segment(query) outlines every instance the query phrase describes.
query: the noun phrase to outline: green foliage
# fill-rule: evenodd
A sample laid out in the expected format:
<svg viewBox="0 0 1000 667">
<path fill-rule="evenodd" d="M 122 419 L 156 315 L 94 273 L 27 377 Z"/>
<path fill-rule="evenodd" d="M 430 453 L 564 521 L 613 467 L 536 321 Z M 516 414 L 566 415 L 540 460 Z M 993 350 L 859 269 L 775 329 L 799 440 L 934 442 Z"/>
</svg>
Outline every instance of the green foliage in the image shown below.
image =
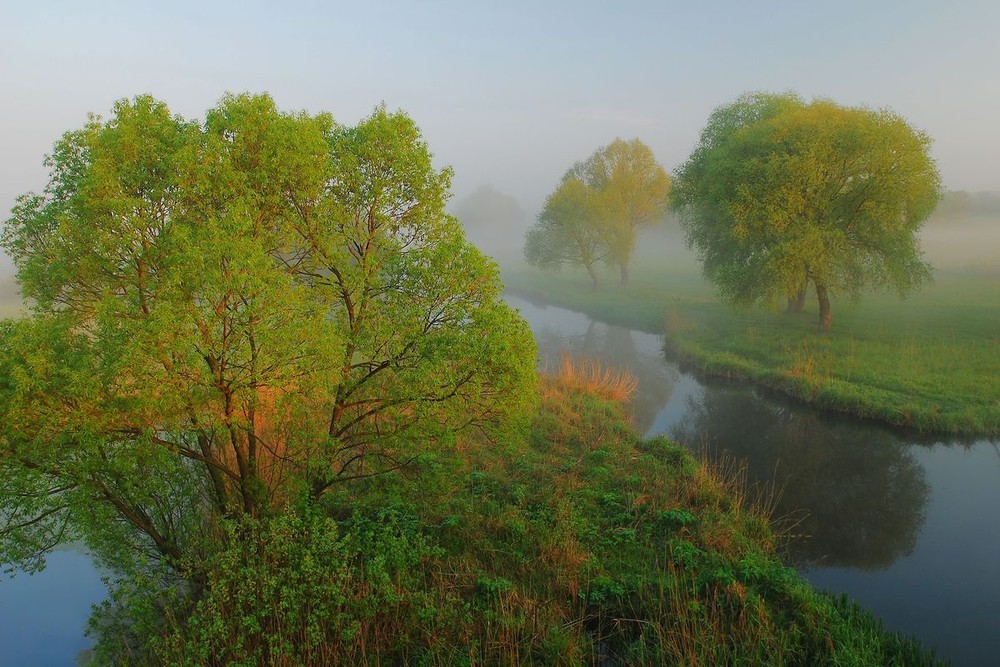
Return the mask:
<svg viewBox="0 0 1000 667">
<path fill-rule="evenodd" d="M 543 405 L 533 430 L 545 447 L 519 447 L 503 452 L 479 445 L 443 453 L 422 467 L 356 482 L 274 519 L 228 522 L 209 559 L 209 588 L 201 599 L 172 598 L 162 622 L 142 625 L 157 630 L 144 641 L 132 640 L 132 646 L 150 646 L 146 660 L 168 664 L 586 664 L 603 660 L 615 664 L 909 664 L 936 664 L 915 642 L 890 634 L 858 606 L 819 594 L 775 557 L 772 535 L 759 533 L 759 511 L 731 499 L 733 485 L 661 438 L 645 442 L 625 428 L 617 407 L 545 380 Z M 124 654 L 105 653 L 127 664 Z M 673 535 L 663 536 L 665 520 Z"/>
<path fill-rule="evenodd" d="M 342 526 L 309 510 L 301 514 L 287 514 L 266 522 L 243 520 L 226 526 L 222 542 L 225 546 L 208 564 L 207 595 L 197 602 L 190 614 L 165 635 L 152 642 L 158 660 L 170 665 L 293 665 L 329 663 L 349 650 L 364 624 L 403 603 L 401 592 L 415 589 L 420 576 L 418 565 L 435 552 L 407 518 L 389 510 L 372 517 L 355 516 Z"/>
<path fill-rule="evenodd" d="M 929 279 L 929 267 L 922 261 L 915 234 L 935 206 L 940 193 L 940 178 L 929 153 L 930 139 L 890 111 L 842 107 L 822 99 L 807 104 L 794 95 L 748 94 L 712 113 L 696 150 L 677 172 L 673 206 L 681 212 L 688 243 L 698 251 L 706 276 L 718 286 L 723 297 L 736 303 L 770 302 L 799 294 L 811 283 L 816 287 L 822 330 L 830 329 L 829 293 L 844 293 L 857 297 L 864 287 L 891 287 L 902 295 Z"/>
<path fill-rule="evenodd" d="M 596 217 L 592 200 L 594 195 L 581 180 L 568 176 L 547 199 L 545 205 L 538 218 L 538 223 L 527 231 L 524 249 L 524 258 L 529 264 L 544 269 L 557 269 L 564 265 L 574 265 L 583 266 L 591 277 L 596 290 L 598 283 L 595 265 L 608 258 L 608 250 L 602 228 L 602 220 Z"/>
<path fill-rule="evenodd" d="M 601 261 L 621 267 L 622 284 L 628 283 L 628 271 L 639 230 L 660 220 L 665 212 L 670 180 L 648 147 L 638 139 L 627 141 L 616 139 L 609 145 L 599 149 L 585 161 L 576 164 L 567 172 L 558 188 L 548 198 L 536 224 L 527 232 L 524 255 L 529 264 L 545 269 L 558 268 L 564 264 L 585 267 L 596 291 L 599 280 L 594 266 Z"/>
<path fill-rule="evenodd" d="M 413 464 L 429 451 L 448 449 L 469 426 L 487 429 L 498 440 L 526 426 L 534 399 L 534 343 L 527 326 L 500 298 L 498 268 L 464 239 L 458 223 L 444 212 L 452 172 L 434 169 L 427 145 L 410 117 L 378 108 L 354 127 L 338 126 L 328 114 L 282 113 L 268 95 L 227 95 L 200 123 L 181 119 L 148 95 L 120 102 L 108 120 L 92 117 L 82 129 L 65 134 L 47 160 L 51 178 L 43 193 L 22 195 L 6 223 L 1 242 L 16 264 L 22 294 L 32 302 L 30 315 L 0 330 L 0 521 L 0 563 L 31 564 L 59 539 L 78 537 L 109 564 L 125 566 L 140 554 L 192 569 L 203 546 L 197 537 L 224 517 L 266 519 L 304 492 L 317 499 L 341 483 Z"/>
</svg>

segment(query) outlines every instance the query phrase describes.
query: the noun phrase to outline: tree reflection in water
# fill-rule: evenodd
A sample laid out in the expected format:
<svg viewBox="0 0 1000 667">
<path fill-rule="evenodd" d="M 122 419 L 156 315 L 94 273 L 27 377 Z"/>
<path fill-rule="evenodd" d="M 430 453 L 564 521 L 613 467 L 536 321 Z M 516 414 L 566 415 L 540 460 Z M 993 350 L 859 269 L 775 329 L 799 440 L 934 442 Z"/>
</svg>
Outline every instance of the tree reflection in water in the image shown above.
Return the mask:
<svg viewBox="0 0 1000 667">
<path fill-rule="evenodd" d="M 692 446 L 707 446 L 709 457 L 730 456 L 746 462 L 748 481 L 777 489 L 774 517 L 796 520 L 788 546 L 788 558 L 795 565 L 854 567 L 869 571 L 882 569 L 913 551 L 925 519 L 929 490 L 924 470 L 905 444 L 891 432 L 836 416 L 824 415 L 770 396 L 762 397 L 756 390 L 712 382 L 700 394 L 690 397 L 686 416 L 671 429 L 671 436 Z"/>
</svg>

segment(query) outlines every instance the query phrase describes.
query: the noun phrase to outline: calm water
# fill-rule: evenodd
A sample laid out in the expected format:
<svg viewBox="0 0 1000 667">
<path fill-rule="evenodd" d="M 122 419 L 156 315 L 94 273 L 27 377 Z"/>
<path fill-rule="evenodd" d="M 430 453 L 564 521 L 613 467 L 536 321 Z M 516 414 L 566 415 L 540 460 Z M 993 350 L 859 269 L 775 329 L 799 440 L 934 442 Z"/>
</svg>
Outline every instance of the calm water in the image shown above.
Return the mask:
<svg viewBox="0 0 1000 667">
<path fill-rule="evenodd" d="M 87 555 L 78 549 L 62 548 L 47 556 L 48 567 L 42 572 L 34 575 L 18 574 L 12 577 L 0 576 L 0 664 L 4 667 L 62 667 L 75 664 L 80 652 L 92 646 L 92 641 L 83 635 L 93 605 L 106 598 L 106 590 L 101 580 L 101 575 Z"/>
<path fill-rule="evenodd" d="M 543 355 L 553 356 L 564 350 L 595 357 L 631 370 L 640 380 L 631 408 L 634 426 L 648 433 L 664 433 L 712 456 L 730 455 L 746 462 L 750 481 L 781 490 L 774 515 L 785 519 L 794 538 L 787 557 L 814 585 L 848 593 L 884 619 L 890 628 L 915 634 L 957 665 L 995 665 L 1000 652 L 1000 634 L 995 630 L 1000 608 L 1000 446 L 986 440 L 960 445 L 928 440 L 917 442 L 875 425 L 818 413 L 779 397 L 744 386 L 698 379 L 663 358 L 661 337 L 594 322 L 583 315 L 510 297 L 508 301 L 531 323 Z M 38 575 L 0 579 L 0 665 L 70 665 L 90 643 L 82 634 L 91 605 L 105 598 L 105 590 L 91 561 L 79 551 L 61 550 L 50 556 L 48 570 Z"/>
<path fill-rule="evenodd" d="M 566 350 L 630 369 L 640 381 L 631 409 L 635 427 L 650 434 L 666 434 L 714 457 L 725 456 L 745 461 L 750 482 L 780 491 L 774 515 L 783 518 L 793 539 L 786 558 L 817 586 L 849 594 L 882 617 L 891 629 L 912 633 L 956 665 L 996 665 L 1000 655 L 1000 635 L 996 628 L 1000 613 L 1000 452 L 996 443 L 984 440 L 956 445 L 929 439 L 918 442 L 878 425 L 820 413 L 767 392 L 735 384 L 697 378 L 664 359 L 661 337 L 595 322 L 584 315 L 511 297 L 507 298 L 531 324 L 544 357 Z"/>
</svg>

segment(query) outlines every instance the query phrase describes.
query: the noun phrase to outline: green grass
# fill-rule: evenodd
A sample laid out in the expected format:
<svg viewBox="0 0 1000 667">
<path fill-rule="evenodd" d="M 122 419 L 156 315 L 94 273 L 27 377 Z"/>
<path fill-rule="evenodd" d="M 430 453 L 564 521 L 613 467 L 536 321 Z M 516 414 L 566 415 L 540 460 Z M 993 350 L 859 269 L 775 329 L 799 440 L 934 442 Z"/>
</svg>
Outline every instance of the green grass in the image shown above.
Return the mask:
<svg viewBox="0 0 1000 667">
<path fill-rule="evenodd" d="M 971 435 L 1000 435 L 1000 272 L 939 272 L 934 284 L 902 301 L 888 294 L 867 294 L 857 304 L 843 298 L 833 303 L 833 332 L 819 335 L 815 303 L 808 303 L 804 313 L 795 316 L 762 308 L 734 309 L 719 301 L 688 261 L 656 268 L 636 268 L 628 288 L 616 284 L 610 275 L 600 291 L 592 291 L 584 275 L 571 272 L 548 274 L 526 269 L 504 273 L 509 290 L 556 305 L 582 311 L 598 319 L 648 331 L 665 333 L 669 352 L 705 372 L 721 376 L 750 379 L 825 408 L 926 431 Z"/>
<path fill-rule="evenodd" d="M 247 522 L 225 532 L 224 549 L 208 557 L 213 567 L 207 595 L 192 607 L 176 599 L 160 624 L 118 617 L 127 633 L 151 628 L 152 640 L 118 644 L 136 658 L 145 645 L 149 662 L 174 665 L 241 664 L 588 665 L 938 665 L 916 641 L 890 633 L 866 611 L 847 600 L 817 592 L 775 556 L 776 539 L 762 506 L 749 497 L 735 474 L 714 470 L 664 438 L 641 439 L 627 426 L 617 405 L 549 378 L 541 383 L 541 404 L 530 433 L 505 443 L 463 438 L 453 450 L 423 460 L 416 468 L 343 487 L 323 504 L 263 522 Z M 104 642 L 97 654 L 111 659 Z"/>
</svg>

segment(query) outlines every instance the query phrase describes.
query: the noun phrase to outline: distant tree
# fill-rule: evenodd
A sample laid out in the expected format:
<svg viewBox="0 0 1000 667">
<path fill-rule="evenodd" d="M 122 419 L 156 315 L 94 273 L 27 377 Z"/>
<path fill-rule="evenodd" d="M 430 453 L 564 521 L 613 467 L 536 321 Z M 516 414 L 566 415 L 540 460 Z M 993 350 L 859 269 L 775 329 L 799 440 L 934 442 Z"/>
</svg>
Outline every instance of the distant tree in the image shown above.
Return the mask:
<svg viewBox="0 0 1000 667">
<path fill-rule="evenodd" d="M 471 194 L 457 202 L 452 208 L 452 212 L 462 225 L 468 240 L 485 252 L 502 261 L 520 256 L 521 247 L 520 241 L 527 226 L 527 215 L 517 200 L 512 196 L 499 191 L 491 185 L 487 184 L 478 188 Z"/>
<path fill-rule="evenodd" d="M 529 263 L 546 269 L 566 264 L 586 267 L 595 289 L 599 286 L 595 265 L 601 261 L 620 267 L 622 285 L 628 284 L 629 268 L 639 230 L 663 218 L 667 208 L 670 180 L 647 146 L 638 139 L 627 141 L 616 139 L 610 144 L 597 150 L 586 160 L 572 166 L 555 192 L 549 197 L 536 225 L 528 231 L 525 248 L 525 259 Z"/>
<path fill-rule="evenodd" d="M 535 225 L 528 230 L 523 254 L 528 264 L 544 269 L 557 269 L 564 265 L 583 266 L 592 280 L 593 290 L 598 289 L 599 281 L 596 269 L 597 263 L 606 260 L 609 254 L 605 231 L 601 220 L 596 217 L 596 208 L 592 201 L 595 195 L 582 181 L 568 174 L 558 188 L 548 197 Z"/>
<path fill-rule="evenodd" d="M 65 134 L 48 161 L 52 174 L 44 193 L 21 196 L 4 232 L 3 245 L 14 259 L 24 296 L 33 300 L 29 317 L 0 323 L 0 563 L 31 564 L 59 541 L 81 539 L 105 561 L 128 567 L 143 552 L 171 565 L 198 567 L 197 543 L 223 517 L 270 517 L 296 498 L 318 498 L 338 483 L 403 467 L 424 451 L 453 442 L 456 433 L 471 425 L 494 428 L 526 416 L 533 393 L 535 348 L 528 326 L 501 300 L 497 267 L 466 241 L 459 226 L 444 210 L 451 173 L 435 170 L 418 129 L 406 115 L 379 109 L 354 127 L 336 126 L 327 114 L 281 113 L 268 96 L 228 96 L 200 123 L 183 121 L 150 96 L 118 103 L 107 122 L 94 117 L 83 129 Z"/>
<path fill-rule="evenodd" d="M 929 153 L 930 139 L 890 111 L 843 107 L 823 99 L 807 104 L 794 94 L 750 93 L 713 112 L 694 152 L 676 173 L 673 206 L 680 211 L 688 242 L 700 255 L 705 275 L 718 286 L 723 296 L 736 304 L 787 298 L 792 302 L 803 298 L 808 284 L 814 285 L 819 306 L 820 330 L 829 331 L 832 322 L 830 295 L 842 291 L 856 297 L 864 287 L 893 287 L 901 296 L 930 278 L 930 268 L 922 259 L 915 234 L 939 199 L 940 178 Z"/>
<path fill-rule="evenodd" d="M 639 139 L 625 140 L 615 139 L 612 143 L 599 149 L 587 161 L 576 164 L 569 173 L 581 180 L 594 194 L 590 201 L 594 208 L 593 218 L 601 221 L 601 227 L 609 253 L 608 260 L 620 268 L 622 285 L 628 284 L 630 264 L 638 232 L 643 228 L 662 219 L 666 212 L 671 184 L 669 176 L 655 159 L 651 149 Z"/>
</svg>

